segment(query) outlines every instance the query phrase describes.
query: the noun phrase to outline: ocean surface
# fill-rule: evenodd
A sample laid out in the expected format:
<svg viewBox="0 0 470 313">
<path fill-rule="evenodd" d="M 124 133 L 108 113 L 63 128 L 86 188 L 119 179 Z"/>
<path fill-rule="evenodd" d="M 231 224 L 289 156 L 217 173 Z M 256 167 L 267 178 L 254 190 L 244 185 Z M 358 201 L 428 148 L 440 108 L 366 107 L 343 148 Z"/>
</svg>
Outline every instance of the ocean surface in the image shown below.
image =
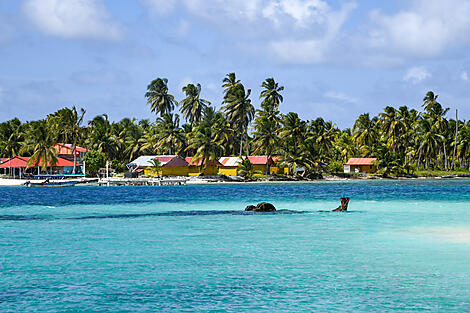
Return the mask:
<svg viewBox="0 0 470 313">
<path fill-rule="evenodd" d="M 470 180 L 407 180 L 403 181 L 366 181 L 175 186 L 159 187 L 82 187 L 50 188 L 0 187 L 0 312 L 232 312 L 470 312 Z M 244 213 L 243 208 L 262 201 L 272 202 L 280 210 L 275 213 Z M 351 199 L 349 212 L 327 212 L 338 206 L 343 189 Z"/>
</svg>

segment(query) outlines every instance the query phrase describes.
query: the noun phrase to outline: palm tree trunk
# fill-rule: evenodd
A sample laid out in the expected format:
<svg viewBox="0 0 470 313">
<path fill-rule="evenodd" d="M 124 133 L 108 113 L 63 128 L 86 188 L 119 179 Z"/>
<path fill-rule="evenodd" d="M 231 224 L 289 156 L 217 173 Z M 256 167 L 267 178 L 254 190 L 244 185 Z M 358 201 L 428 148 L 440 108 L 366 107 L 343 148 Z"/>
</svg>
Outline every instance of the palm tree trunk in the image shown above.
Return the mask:
<svg viewBox="0 0 470 313">
<path fill-rule="evenodd" d="M 76 172 L 76 165 L 77 161 L 76 152 L 76 144 L 77 140 L 78 139 L 74 138 L 73 145 L 73 169 L 72 174 L 75 174 Z"/>
<path fill-rule="evenodd" d="M 447 160 L 446 148 L 445 141 L 443 141 L 443 146 L 444 162 L 444 166 L 446 171 L 448 171 Z"/>
<path fill-rule="evenodd" d="M 240 143 L 240 151 L 239 155 L 240 157 L 242 156 L 243 146 L 243 131 L 241 132 Z"/>
<path fill-rule="evenodd" d="M 419 171 L 420 164 L 421 158 L 421 154 L 422 150 L 420 147 L 419 151 L 417 165 L 417 170 Z"/>
<path fill-rule="evenodd" d="M 452 161 L 451 169 L 454 170 L 455 162 L 455 158 L 457 146 L 457 142 L 458 128 L 458 111 L 456 108 L 456 129 L 455 134 L 454 147 Z"/>
</svg>

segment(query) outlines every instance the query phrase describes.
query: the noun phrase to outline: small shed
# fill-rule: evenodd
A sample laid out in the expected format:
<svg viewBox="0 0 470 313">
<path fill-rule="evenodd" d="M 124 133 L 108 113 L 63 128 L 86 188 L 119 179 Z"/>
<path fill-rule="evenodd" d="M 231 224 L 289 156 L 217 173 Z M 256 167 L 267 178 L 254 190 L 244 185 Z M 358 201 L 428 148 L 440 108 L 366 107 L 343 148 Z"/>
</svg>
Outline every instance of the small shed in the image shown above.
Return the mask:
<svg viewBox="0 0 470 313">
<path fill-rule="evenodd" d="M 346 164 L 344 164 L 344 172 L 347 173 L 372 173 L 376 172 L 376 164 L 377 158 L 350 158 Z"/>
<path fill-rule="evenodd" d="M 136 159 L 126 166 L 133 172 L 141 173 L 143 171 L 144 174 L 148 176 L 188 176 L 188 163 L 181 157 L 177 155 L 153 155 L 151 156 L 141 156 Z M 156 171 L 154 170 L 152 160 L 158 160 L 160 164 L 160 169 Z"/>
</svg>

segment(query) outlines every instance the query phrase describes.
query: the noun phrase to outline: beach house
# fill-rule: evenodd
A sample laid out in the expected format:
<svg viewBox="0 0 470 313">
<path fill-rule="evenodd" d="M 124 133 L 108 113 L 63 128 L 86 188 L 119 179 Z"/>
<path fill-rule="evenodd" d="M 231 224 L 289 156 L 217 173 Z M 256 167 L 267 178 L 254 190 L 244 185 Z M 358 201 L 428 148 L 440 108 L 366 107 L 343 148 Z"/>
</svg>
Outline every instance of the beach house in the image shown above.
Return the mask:
<svg viewBox="0 0 470 313">
<path fill-rule="evenodd" d="M 289 175 L 290 173 L 289 168 L 286 166 L 281 166 L 281 157 L 279 156 L 272 156 L 273 164 L 270 168 L 270 173 L 273 174 L 280 174 Z"/>
<path fill-rule="evenodd" d="M 219 159 L 220 165 L 219 170 L 219 174 L 229 176 L 238 176 L 238 170 L 237 172 L 238 167 L 241 162 L 241 157 L 222 157 Z M 272 158 L 267 156 L 248 156 L 248 158 L 253 165 L 254 171 L 259 173 L 263 173 L 263 174 L 267 173 L 268 165 L 271 166 L 275 164 Z"/>
<path fill-rule="evenodd" d="M 188 176 L 188 162 L 180 156 L 176 155 L 153 155 L 151 156 L 141 156 L 136 159 L 127 165 L 131 172 L 136 172 L 145 174 L 147 176 Z M 153 160 L 158 160 L 159 167 L 155 168 Z"/>
<path fill-rule="evenodd" d="M 44 174 L 42 168 L 43 164 L 44 164 L 42 160 L 37 163 L 33 162 L 30 166 L 28 164 L 30 157 L 17 156 L 6 160 L 0 164 L 0 173 L 14 177 L 20 178 L 29 175 L 33 175 Z M 73 162 L 69 160 L 65 159 L 61 157 L 57 157 L 57 162 L 54 164 L 48 160 L 46 173 L 51 174 L 71 174 L 73 169 Z M 76 165 L 79 167 L 82 165 L 78 164 Z"/>
<path fill-rule="evenodd" d="M 197 176 L 201 175 L 208 176 L 214 176 L 218 174 L 218 170 L 221 165 L 218 160 L 209 160 L 208 164 L 203 164 L 203 159 L 201 158 L 197 160 L 192 160 L 192 157 L 186 157 L 185 159 L 188 164 L 188 176 Z"/>
<path fill-rule="evenodd" d="M 73 144 L 57 143 L 53 146 L 57 151 L 57 155 L 62 158 L 72 161 L 74 160 L 73 153 Z M 82 147 L 76 146 L 76 156 L 77 162 L 81 163 L 82 159 L 83 159 L 87 152 L 91 151 L 87 149 Z"/>
<path fill-rule="evenodd" d="M 350 158 L 346 164 L 344 164 L 344 172 L 347 173 L 374 173 L 376 170 L 376 164 L 377 158 Z"/>
</svg>

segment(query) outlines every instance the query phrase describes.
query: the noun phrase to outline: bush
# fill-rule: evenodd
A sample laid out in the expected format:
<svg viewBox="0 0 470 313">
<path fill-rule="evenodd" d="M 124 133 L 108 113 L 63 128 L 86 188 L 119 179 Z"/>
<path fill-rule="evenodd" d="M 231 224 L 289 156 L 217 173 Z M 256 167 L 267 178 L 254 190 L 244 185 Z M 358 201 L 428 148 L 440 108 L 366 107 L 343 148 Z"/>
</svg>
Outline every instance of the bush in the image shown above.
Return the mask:
<svg viewBox="0 0 470 313">
<path fill-rule="evenodd" d="M 94 173 L 93 174 L 98 172 L 100 168 L 104 167 L 106 164 L 106 156 L 102 153 L 98 151 L 91 151 L 87 153 L 83 159 L 83 162 L 85 162 L 86 172 L 90 173 Z"/>
</svg>

